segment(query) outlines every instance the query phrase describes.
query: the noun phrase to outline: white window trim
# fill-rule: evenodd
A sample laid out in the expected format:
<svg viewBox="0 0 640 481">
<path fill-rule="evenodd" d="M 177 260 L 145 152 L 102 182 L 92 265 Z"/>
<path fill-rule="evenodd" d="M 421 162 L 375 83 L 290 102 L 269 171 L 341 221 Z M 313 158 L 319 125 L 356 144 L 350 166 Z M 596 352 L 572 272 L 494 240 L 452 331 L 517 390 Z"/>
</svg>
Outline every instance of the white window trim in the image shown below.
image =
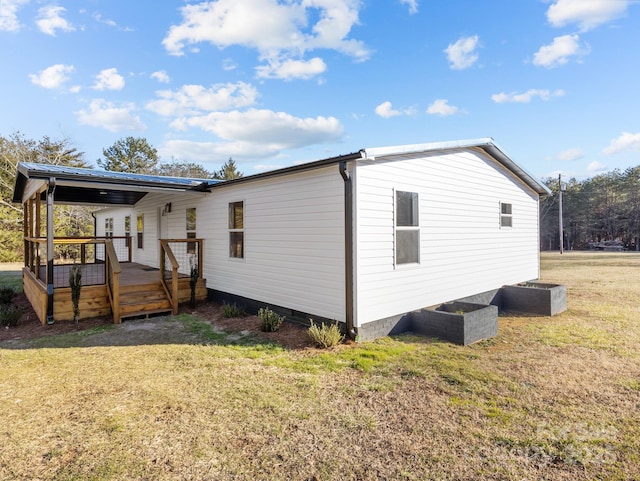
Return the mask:
<svg viewBox="0 0 640 481">
<path fill-rule="evenodd" d="M 394 230 L 393 235 L 393 255 L 394 269 L 405 269 L 420 266 L 421 262 L 421 244 L 420 209 L 420 193 L 415 191 L 393 188 L 393 226 Z M 418 226 L 397 226 L 397 192 L 406 192 L 416 194 L 418 197 Z M 418 253 L 416 262 L 398 263 L 397 256 L 397 231 L 418 231 Z"/>
<path fill-rule="evenodd" d="M 502 229 L 513 229 L 513 204 L 505 202 L 499 202 L 498 220 L 499 228 Z M 507 205 L 510 206 L 510 214 L 503 213 L 503 205 Z M 505 218 L 509 218 L 511 222 L 509 223 L 512 225 L 503 225 L 503 219 L 507 219 Z"/>
<path fill-rule="evenodd" d="M 228 258 L 235 262 L 240 262 L 245 260 L 246 256 L 246 239 L 245 235 L 246 207 L 246 203 L 245 199 L 241 199 L 237 200 L 228 202 L 227 216 L 228 242 L 227 246 L 228 248 Z M 235 228 L 236 229 L 229 227 L 230 221 L 230 208 L 231 204 L 235 204 L 237 203 L 242 203 L 243 215 L 243 228 L 239 229 Z M 231 233 L 235 232 L 239 232 L 243 234 L 242 255 L 241 257 L 231 256 Z"/>
</svg>

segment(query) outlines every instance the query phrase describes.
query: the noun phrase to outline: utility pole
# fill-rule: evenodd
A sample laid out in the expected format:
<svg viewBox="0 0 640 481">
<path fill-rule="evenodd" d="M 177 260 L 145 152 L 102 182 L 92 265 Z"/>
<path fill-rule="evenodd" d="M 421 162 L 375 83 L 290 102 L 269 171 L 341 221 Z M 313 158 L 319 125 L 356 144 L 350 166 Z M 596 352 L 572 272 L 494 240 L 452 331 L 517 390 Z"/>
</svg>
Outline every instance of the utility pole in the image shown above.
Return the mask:
<svg viewBox="0 0 640 481">
<path fill-rule="evenodd" d="M 563 224 L 563 190 L 562 185 L 561 174 L 559 174 L 559 230 L 560 250 L 560 254 L 563 254 L 564 247 Z"/>
</svg>

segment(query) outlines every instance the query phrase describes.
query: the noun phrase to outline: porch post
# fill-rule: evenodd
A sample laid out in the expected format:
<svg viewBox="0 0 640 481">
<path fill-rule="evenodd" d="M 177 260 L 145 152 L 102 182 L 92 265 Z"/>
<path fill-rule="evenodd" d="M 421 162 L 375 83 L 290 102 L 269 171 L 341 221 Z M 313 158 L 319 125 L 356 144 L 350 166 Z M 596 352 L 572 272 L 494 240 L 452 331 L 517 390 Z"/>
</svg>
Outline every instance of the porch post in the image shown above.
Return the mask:
<svg viewBox="0 0 640 481">
<path fill-rule="evenodd" d="M 47 277 L 47 324 L 53 324 L 54 322 L 53 316 L 54 300 L 54 195 L 56 184 L 55 178 L 50 178 L 49 180 L 47 192 L 47 203 L 46 207 L 47 213 L 47 269 L 46 267 Z"/>
<path fill-rule="evenodd" d="M 29 212 L 29 208 L 30 202 L 28 201 L 23 203 L 23 217 L 24 255 L 24 259 L 25 267 L 31 267 L 31 249 L 29 241 L 26 240 L 29 236 L 29 232 L 28 228 L 30 220 Z"/>
<path fill-rule="evenodd" d="M 41 237 L 41 193 L 37 193 L 35 196 L 35 211 L 32 215 L 32 232 L 31 236 L 39 238 Z M 40 254 L 40 244 L 38 243 L 33 245 L 32 246 L 33 252 L 32 257 L 38 256 L 34 260 L 38 274 L 39 279 L 40 261 L 41 263 Z"/>
</svg>

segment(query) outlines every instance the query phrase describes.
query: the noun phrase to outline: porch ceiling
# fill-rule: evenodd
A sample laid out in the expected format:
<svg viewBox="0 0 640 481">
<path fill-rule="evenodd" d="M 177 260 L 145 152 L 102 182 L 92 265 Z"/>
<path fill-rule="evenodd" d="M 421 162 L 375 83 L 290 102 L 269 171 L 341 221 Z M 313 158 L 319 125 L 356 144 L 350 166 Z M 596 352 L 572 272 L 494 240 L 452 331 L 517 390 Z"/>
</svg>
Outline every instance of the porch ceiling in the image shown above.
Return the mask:
<svg viewBox="0 0 640 481">
<path fill-rule="evenodd" d="M 114 205 L 134 205 L 147 194 L 146 192 L 138 191 L 129 191 L 110 189 L 102 189 L 68 186 L 57 186 L 55 193 L 55 202 L 63 204 Z M 46 198 L 46 192 L 42 192 L 41 196 L 44 201 Z"/>
</svg>

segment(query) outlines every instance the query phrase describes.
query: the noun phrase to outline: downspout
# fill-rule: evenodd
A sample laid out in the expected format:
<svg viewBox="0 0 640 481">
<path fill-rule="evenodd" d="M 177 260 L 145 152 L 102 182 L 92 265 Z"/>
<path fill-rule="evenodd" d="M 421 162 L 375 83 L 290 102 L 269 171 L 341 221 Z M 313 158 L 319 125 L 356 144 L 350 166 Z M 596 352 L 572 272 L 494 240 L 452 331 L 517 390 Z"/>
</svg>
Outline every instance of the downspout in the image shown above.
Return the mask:
<svg viewBox="0 0 640 481">
<path fill-rule="evenodd" d="M 346 311 L 345 316 L 347 334 L 351 340 L 355 340 L 357 336 L 357 332 L 353 324 L 353 292 L 354 288 L 353 275 L 353 192 L 352 180 L 347 170 L 347 162 L 342 160 L 339 164 L 339 170 L 344 182 L 344 194 L 345 204 L 344 208 L 345 214 L 345 307 Z"/>
<path fill-rule="evenodd" d="M 46 271 L 47 275 L 47 309 L 46 320 L 47 324 L 54 324 L 53 314 L 54 306 L 54 208 L 54 194 L 56 186 L 56 182 L 55 178 L 50 178 L 48 182 L 46 212 L 47 210 L 47 267 Z"/>
</svg>

